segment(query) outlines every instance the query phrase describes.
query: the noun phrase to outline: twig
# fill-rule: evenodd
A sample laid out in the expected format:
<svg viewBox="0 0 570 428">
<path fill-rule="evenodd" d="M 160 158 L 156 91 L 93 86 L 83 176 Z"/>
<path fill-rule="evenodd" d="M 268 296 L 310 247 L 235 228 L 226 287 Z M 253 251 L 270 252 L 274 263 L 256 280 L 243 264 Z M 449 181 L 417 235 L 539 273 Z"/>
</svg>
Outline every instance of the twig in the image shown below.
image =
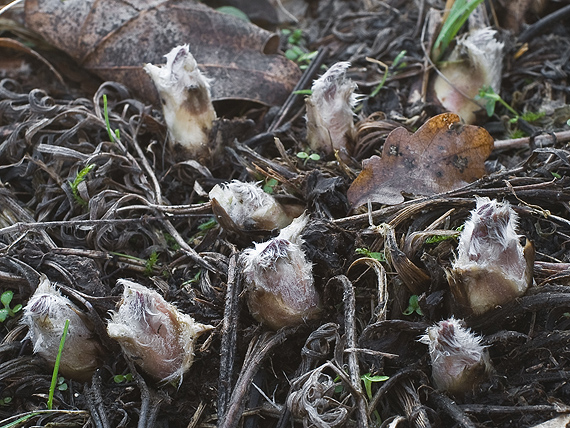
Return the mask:
<svg viewBox="0 0 570 428">
<path fill-rule="evenodd" d="M 109 422 L 103 405 L 103 400 L 101 394 L 101 376 L 97 370 L 93 375 L 91 388 L 87 384 L 85 387 L 85 393 L 92 420 L 96 428 L 110 428 Z"/>
<path fill-rule="evenodd" d="M 331 279 L 340 282 L 343 286 L 343 297 L 345 317 L 345 328 L 346 344 L 347 348 L 352 349 L 357 347 L 356 332 L 356 319 L 355 315 L 356 307 L 356 302 L 353 285 L 345 275 L 340 275 Z M 348 366 L 351 382 L 356 393 L 354 397 L 357 405 L 357 426 L 363 428 L 369 427 L 368 416 L 366 403 L 362 389 L 360 372 L 357 353 L 351 352 L 348 355 Z"/>
<path fill-rule="evenodd" d="M 252 380 L 262 362 L 275 348 L 286 340 L 286 335 L 289 329 L 282 329 L 275 333 L 271 332 L 264 333 L 261 337 L 255 338 L 252 341 L 244 362 L 243 367 L 232 394 L 232 398 L 227 411 L 223 418 L 218 422 L 218 428 L 234 428 L 238 426 L 245 404 L 246 395 Z"/>
<path fill-rule="evenodd" d="M 518 42 L 521 43 L 526 43 L 531 39 L 535 37 L 542 32 L 546 30 L 551 30 L 553 25 L 558 21 L 570 17 L 570 5 L 568 5 L 542 18 L 538 21 L 527 28 L 519 35 Z"/>
<path fill-rule="evenodd" d="M 431 391 L 429 396 L 430 400 L 434 402 L 434 407 L 442 411 L 447 414 L 456 422 L 457 426 L 464 428 L 475 428 L 476 425 L 468 418 L 463 409 L 458 406 L 455 402 L 448 397 L 436 391 Z"/>
<path fill-rule="evenodd" d="M 239 319 L 239 306 L 238 306 L 242 283 L 240 276 L 240 272 L 237 268 L 237 262 L 238 256 L 235 255 L 231 257 L 228 269 L 228 279 L 223 322 L 221 332 L 220 361 L 220 368 L 217 405 L 218 403 L 218 420 L 223 420 L 225 416 L 231 398 L 232 390 L 232 379 L 236 348 L 238 323 Z"/>
<path fill-rule="evenodd" d="M 314 78 L 321 65 L 328 54 L 328 48 L 320 47 L 317 54 L 310 64 L 281 108 L 273 121 L 269 127 L 267 132 L 273 132 L 280 127 L 300 96 L 300 95 L 295 92 L 304 89 L 305 89 Z"/>
<path fill-rule="evenodd" d="M 494 150 L 502 150 L 529 147 L 532 140 L 538 146 L 546 146 L 551 145 L 557 142 L 560 143 L 565 143 L 570 141 L 570 131 L 564 131 L 551 134 L 544 134 L 534 137 L 527 137 L 515 139 L 499 140 L 494 142 Z"/>
</svg>

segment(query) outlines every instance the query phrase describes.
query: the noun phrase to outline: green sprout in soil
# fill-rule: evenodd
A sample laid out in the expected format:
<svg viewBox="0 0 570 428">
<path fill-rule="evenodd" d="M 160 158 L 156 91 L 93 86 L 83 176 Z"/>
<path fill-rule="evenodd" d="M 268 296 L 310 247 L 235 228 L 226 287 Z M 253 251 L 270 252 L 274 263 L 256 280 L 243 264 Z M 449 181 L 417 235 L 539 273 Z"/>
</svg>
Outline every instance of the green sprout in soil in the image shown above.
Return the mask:
<svg viewBox="0 0 570 428">
<path fill-rule="evenodd" d="M 133 375 L 130 373 L 125 374 L 127 375 L 116 375 L 113 377 L 113 381 L 118 384 L 123 383 L 128 383 L 133 381 Z"/>
<path fill-rule="evenodd" d="M 411 295 L 409 299 L 409 304 L 406 310 L 402 311 L 404 315 L 410 315 L 414 313 L 414 312 L 423 317 L 423 313 L 419 305 L 418 300 L 418 296 L 416 295 Z"/>
<path fill-rule="evenodd" d="M 465 0 L 456 0 L 450 10 L 447 18 L 443 24 L 438 36 L 433 46 L 431 53 L 431 57 L 434 62 L 438 62 L 445 52 L 450 43 L 457 34 L 465 22 L 473 11 L 484 0 L 475 0 L 471 1 Z"/>
<path fill-rule="evenodd" d="M 3 407 L 9 406 L 12 401 L 12 397 L 8 396 L 6 397 L 0 398 L 0 406 Z"/>
<path fill-rule="evenodd" d="M 215 218 L 211 218 L 211 219 L 199 225 L 198 228 L 201 232 L 204 232 L 212 229 L 216 227 L 218 224 Z"/>
<path fill-rule="evenodd" d="M 387 79 L 392 73 L 391 71 L 394 70 L 405 67 L 407 64 L 402 61 L 407 52 L 406 50 L 402 50 L 396 57 L 393 62 L 391 66 L 389 67 L 382 63 L 385 69 L 385 71 L 381 81 L 373 90 L 368 97 L 372 98 L 376 96 L 384 86 Z"/>
<path fill-rule="evenodd" d="M 274 190 L 278 183 L 279 183 L 278 180 L 277 180 L 273 178 L 269 178 L 265 183 L 262 188 L 265 193 L 272 194 L 274 193 Z"/>
<path fill-rule="evenodd" d="M 372 376 L 370 372 L 361 376 L 361 379 L 364 384 L 366 394 L 370 402 L 373 398 L 372 389 L 372 383 L 379 382 L 383 382 L 389 379 L 389 377 L 380 375 Z M 374 414 L 378 427 L 382 422 L 381 418 L 377 410 L 375 409 Z"/>
<path fill-rule="evenodd" d="M 317 51 L 312 51 L 310 52 L 306 49 L 301 28 L 293 31 L 286 29 L 282 29 L 282 34 L 287 37 L 287 41 L 292 46 L 285 51 L 285 56 L 289 59 L 297 63 L 301 69 L 305 69 L 311 61 L 317 54 Z"/>
<path fill-rule="evenodd" d="M 56 386 L 59 391 L 66 391 L 68 388 L 68 386 L 66 382 L 64 377 L 60 376 L 57 380 L 57 386 Z"/>
<path fill-rule="evenodd" d="M 366 257 L 374 259 L 383 262 L 387 261 L 386 260 L 384 253 L 380 252 L 371 252 L 369 249 L 365 248 L 356 248 L 355 252 Z"/>
<path fill-rule="evenodd" d="M 13 298 L 13 291 L 9 290 L 3 292 L 1 296 L 0 295 L 0 300 L 4 308 L 0 310 L 0 322 L 4 322 L 8 317 L 13 317 L 22 309 L 22 305 L 20 304 L 15 305 L 12 309 L 10 306 Z"/>
<path fill-rule="evenodd" d="M 491 117 L 495 112 L 495 108 L 497 102 L 503 105 L 507 110 L 513 114 L 518 118 L 519 116 L 518 112 L 512 108 L 509 104 L 500 97 L 500 95 L 496 94 L 492 87 L 488 86 L 485 86 L 480 89 L 479 94 L 474 98 L 479 101 L 479 100 L 484 102 L 485 108 L 488 116 Z"/>
<path fill-rule="evenodd" d="M 296 156 L 300 159 L 304 160 L 304 165 L 306 165 L 308 161 L 309 160 L 316 161 L 320 160 L 320 155 L 313 153 L 310 154 L 306 152 L 302 151 L 296 154 Z"/>
<path fill-rule="evenodd" d="M 108 110 L 107 98 L 105 94 L 103 95 L 104 111 L 104 117 L 107 131 L 111 142 L 116 142 L 114 141 L 120 140 L 120 132 L 118 129 L 113 132 L 111 128 L 109 119 Z"/>
<path fill-rule="evenodd" d="M 428 244 L 436 244 L 450 239 L 454 239 L 458 237 L 460 233 L 463 229 L 464 225 L 462 225 L 455 229 L 457 232 L 456 234 L 448 235 L 434 235 L 426 238 L 425 243 Z"/>
<path fill-rule="evenodd" d="M 159 254 L 155 251 L 153 251 L 148 259 L 145 264 L 145 268 L 144 273 L 145 275 L 149 276 L 152 274 L 155 267 L 158 261 Z"/>
<path fill-rule="evenodd" d="M 87 206 L 87 202 L 80 197 L 78 187 L 85 180 L 87 175 L 96 165 L 92 164 L 88 165 L 80 171 L 78 173 L 73 182 L 70 182 L 70 185 L 74 198 L 79 205 L 83 206 Z"/>
<path fill-rule="evenodd" d="M 199 281 L 202 273 L 200 269 L 192 278 L 185 281 L 181 284 L 181 288 L 183 288 L 192 284 L 197 284 Z"/>
<path fill-rule="evenodd" d="M 47 404 L 48 409 L 52 411 L 53 403 L 53 398 L 56 387 L 58 384 L 58 374 L 61 356 L 63 349 L 69 326 L 69 319 L 67 319 L 65 324 L 60 343 L 54 366 L 52 377 Z"/>
</svg>

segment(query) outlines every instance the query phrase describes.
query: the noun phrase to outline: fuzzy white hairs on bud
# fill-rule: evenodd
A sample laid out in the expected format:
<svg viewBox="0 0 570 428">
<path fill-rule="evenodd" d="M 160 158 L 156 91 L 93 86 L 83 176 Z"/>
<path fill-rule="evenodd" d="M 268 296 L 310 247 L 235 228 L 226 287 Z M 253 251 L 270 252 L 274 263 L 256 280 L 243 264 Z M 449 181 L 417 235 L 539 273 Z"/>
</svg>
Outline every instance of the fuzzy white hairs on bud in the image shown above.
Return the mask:
<svg viewBox="0 0 570 428">
<path fill-rule="evenodd" d="M 267 194 L 255 183 L 248 183 L 235 180 L 227 184 L 217 185 L 210 191 L 209 196 L 213 203 L 213 209 L 224 227 L 230 227 L 234 225 L 240 230 L 246 231 L 255 230 L 267 230 L 280 229 L 288 225 L 292 222 L 293 218 L 288 215 L 272 195 Z M 232 222 L 225 221 L 227 216 Z M 231 226 L 226 223 L 233 223 Z"/>
<path fill-rule="evenodd" d="M 499 305 L 504 304 L 525 293 L 532 281 L 534 258 L 534 250 L 529 241 L 524 248 L 520 243 L 520 237 L 516 232 L 519 217 L 508 202 L 500 202 L 486 198 L 476 198 L 476 207 L 471 213 L 471 217 L 465 224 L 459 238 L 458 255 L 451 269 L 447 274 L 451 290 L 456 300 L 466 311 L 466 315 L 472 313 L 481 314 Z"/>
<path fill-rule="evenodd" d="M 285 326 L 293 326 L 317 317 L 320 311 L 320 298 L 314 286 L 311 263 L 307 260 L 301 247 L 302 241 L 300 235 L 308 220 L 307 214 L 296 219 L 287 227 L 282 229 L 279 236 L 267 242 L 255 244 L 255 248 L 244 251 L 241 257 L 247 292 L 247 303 L 253 317 L 271 328 L 276 330 Z"/>
<path fill-rule="evenodd" d="M 359 96 L 354 93 L 357 86 L 352 80 L 346 78 L 346 71 L 351 64 L 348 62 L 338 62 L 312 84 L 312 94 L 306 99 L 307 136 L 308 142 L 312 150 L 330 155 L 337 149 L 344 156 L 351 154 L 353 140 L 355 136 L 355 129 L 353 121 L 354 114 L 353 110 L 359 100 Z"/>
<path fill-rule="evenodd" d="M 102 352 L 101 345 L 94 336 L 87 320 L 87 316 L 73 303 L 59 292 L 46 276 L 42 275 L 40 279 L 40 283 L 24 309 L 22 323 L 28 326 L 29 330 L 27 336 L 32 342 L 34 352 L 46 359 L 53 367 L 57 356 L 66 320 L 70 320 L 65 343 L 61 356 L 59 369 L 62 375 L 80 381 L 88 381 L 98 366 L 100 356 Z"/>
<path fill-rule="evenodd" d="M 482 109 L 479 105 L 472 101 L 483 87 L 491 87 L 495 93 L 500 93 L 504 43 L 496 40 L 496 31 L 489 28 L 481 28 L 471 32 L 464 37 L 458 39 L 457 44 L 446 63 L 440 68 L 444 77 L 437 75 L 434 82 L 434 91 L 443 106 L 450 111 L 459 115 L 466 123 L 471 124 L 476 121 L 475 112 Z"/>
<path fill-rule="evenodd" d="M 420 341 L 429 346 L 429 352 L 432 368 L 432 378 L 436 388 L 454 394 L 471 391 L 493 371 L 486 347 L 481 344 L 481 338 L 463 326 L 461 321 L 454 318 L 450 318 L 428 328 L 425 335 L 421 336 Z"/>
<path fill-rule="evenodd" d="M 168 302 L 156 292 L 134 282 L 122 279 L 117 283 L 124 286 L 123 296 L 117 311 L 111 312 L 111 319 L 107 327 L 108 335 L 117 341 L 125 353 L 146 372 L 155 378 L 163 382 L 175 382 L 180 385 L 184 374 L 190 367 L 193 361 L 195 341 L 199 335 L 214 327 L 198 323 L 191 317 L 178 311 L 176 307 Z"/>
<path fill-rule="evenodd" d="M 175 48 L 165 56 L 167 61 L 165 66 L 157 66 L 150 64 L 144 65 L 144 70 L 148 73 L 157 89 L 162 101 L 164 118 L 172 140 L 186 149 L 190 155 L 199 158 L 208 155 L 208 147 L 209 135 L 213 122 L 216 118 L 216 113 L 212 104 L 210 92 L 210 82 L 200 71 L 197 63 L 186 44 Z"/>
</svg>

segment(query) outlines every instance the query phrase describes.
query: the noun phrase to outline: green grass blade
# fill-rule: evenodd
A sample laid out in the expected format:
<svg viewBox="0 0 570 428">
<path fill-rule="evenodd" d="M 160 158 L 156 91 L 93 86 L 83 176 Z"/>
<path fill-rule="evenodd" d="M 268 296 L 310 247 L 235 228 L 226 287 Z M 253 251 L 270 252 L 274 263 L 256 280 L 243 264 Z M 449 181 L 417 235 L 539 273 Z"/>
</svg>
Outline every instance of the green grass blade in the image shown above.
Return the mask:
<svg viewBox="0 0 570 428">
<path fill-rule="evenodd" d="M 57 383 L 60 361 L 64 345 L 68 330 L 69 326 L 69 319 L 67 319 L 65 324 L 58 351 L 53 371 L 50 389 L 48 399 L 47 406 L 49 410 L 52 410 L 54 393 Z"/>
<path fill-rule="evenodd" d="M 456 0 L 451 9 L 447 19 L 444 23 L 436 40 L 432 49 L 432 60 L 436 62 L 440 60 L 443 54 L 451 42 L 451 41 L 457 34 L 465 22 L 473 11 L 484 0 L 474 0 L 470 2 L 466 0 Z"/>
</svg>

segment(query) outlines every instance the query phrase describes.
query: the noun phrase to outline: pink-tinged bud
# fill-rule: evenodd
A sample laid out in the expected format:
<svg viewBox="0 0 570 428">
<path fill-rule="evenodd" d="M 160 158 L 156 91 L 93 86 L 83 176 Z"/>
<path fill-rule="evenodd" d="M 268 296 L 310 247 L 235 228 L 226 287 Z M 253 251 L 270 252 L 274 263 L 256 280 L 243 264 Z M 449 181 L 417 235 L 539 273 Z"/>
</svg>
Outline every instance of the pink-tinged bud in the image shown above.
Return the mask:
<svg viewBox="0 0 570 428">
<path fill-rule="evenodd" d="M 520 237 L 516 232 L 518 216 L 507 201 L 502 203 L 486 198 L 476 198 L 476 207 L 471 213 L 471 217 L 465 224 L 459 238 L 458 255 L 451 270 L 447 272 L 448 281 L 453 295 L 458 304 L 465 310 L 465 314 L 480 314 L 508 302 L 525 293 L 532 282 L 533 276 L 534 252 L 532 244 L 528 241 L 524 248 L 520 243 Z"/>
<path fill-rule="evenodd" d="M 282 327 L 299 325 L 307 320 L 317 318 L 321 310 L 319 296 L 314 286 L 311 263 L 307 260 L 301 247 L 302 241 L 300 237 L 301 232 L 309 219 L 304 215 L 294 220 L 287 228 L 283 228 L 279 236 L 269 241 L 255 245 L 255 249 L 249 249 L 244 252 L 241 257 L 245 279 L 248 308 L 255 319 L 276 330 Z"/>
<path fill-rule="evenodd" d="M 428 345 L 432 368 L 432 378 L 436 388 L 454 394 L 460 394 L 474 390 L 481 381 L 485 380 L 492 371 L 492 367 L 488 353 L 485 346 L 481 345 L 481 338 L 463 326 L 461 321 L 452 318 L 440 322 L 434 326 L 428 328 L 425 335 L 420 338 L 420 342 Z"/>
<path fill-rule="evenodd" d="M 182 381 L 184 373 L 189 369 L 193 362 L 195 341 L 199 335 L 214 327 L 198 323 L 191 317 L 178 311 L 176 307 L 168 302 L 156 292 L 134 282 L 122 279 L 117 283 L 124 286 L 123 296 L 117 311 L 112 312 L 107 328 L 108 335 L 119 343 L 124 353 L 128 356 L 148 374 L 163 382 L 175 382 L 179 385 Z"/>
<path fill-rule="evenodd" d="M 164 118 L 172 141 L 183 146 L 194 157 L 204 157 L 208 155 L 208 147 L 209 135 L 213 122 L 217 117 L 211 100 L 209 80 L 204 76 L 198 68 L 197 62 L 189 51 L 189 45 L 182 45 L 175 48 L 165 56 L 167 65 L 159 66 L 147 64 L 143 67 L 153 81 L 162 101 Z"/>
<path fill-rule="evenodd" d="M 94 336 L 86 315 L 66 297 L 62 295 L 43 274 L 40 279 L 40 283 L 24 309 L 22 323 L 28 326 L 29 330 L 27 336 L 32 342 L 34 351 L 48 361 L 52 367 L 55 363 L 66 321 L 69 320 L 69 325 L 60 361 L 59 371 L 63 376 L 79 381 L 88 381 L 99 364 L 99 359 L 102 354 L 101 345 Z"/>
<path fill-rule="evenodd" d="M 500 93 L 504 43 L 495 40 L 496 31 L 489 28 L 483 28 L 471 32 L 466 36 L 458 40 L 455 48 L 440 69 L 443 76 L 437 75 L 434 82 L 434 93 L 444 107 L 448 110 L 459 115 L 464 122 L 468 124 L 476 123 L 476 112 L 483 108 L 477 104 L 473 100 L 484 87 L 491 87 L 495 93 Z"/>
<path fill-rule="evenodd" d="M 333 65 L 329 70 L 313 83 L 311 96 L 306 101 L 307 137 L 311 150 L 329 155 L 337 150 L 343 155 L 350 155 L 355 134 L 355 127 L 353 121 L 354 114 L 353 110 L 359 99 L 358 95 L 353 93 L 357 86 L 352 80 L 346 78 L 346 70 L 350 66 L 350 62 L 340 62 Z"/>
<path fill-rule="evenodd" d="M 235 180 L 227 184 L 217 185 L 210 191 L 209 196 L 212 202 L 213 211 L 224 228 L 236 231 L 269 231 L 275 229 L 281 229 L 293 222 L 293 217 L 289 216 L 273 196 L 266 193 L 256 183 L 246 183 Z"/>
</svg>

